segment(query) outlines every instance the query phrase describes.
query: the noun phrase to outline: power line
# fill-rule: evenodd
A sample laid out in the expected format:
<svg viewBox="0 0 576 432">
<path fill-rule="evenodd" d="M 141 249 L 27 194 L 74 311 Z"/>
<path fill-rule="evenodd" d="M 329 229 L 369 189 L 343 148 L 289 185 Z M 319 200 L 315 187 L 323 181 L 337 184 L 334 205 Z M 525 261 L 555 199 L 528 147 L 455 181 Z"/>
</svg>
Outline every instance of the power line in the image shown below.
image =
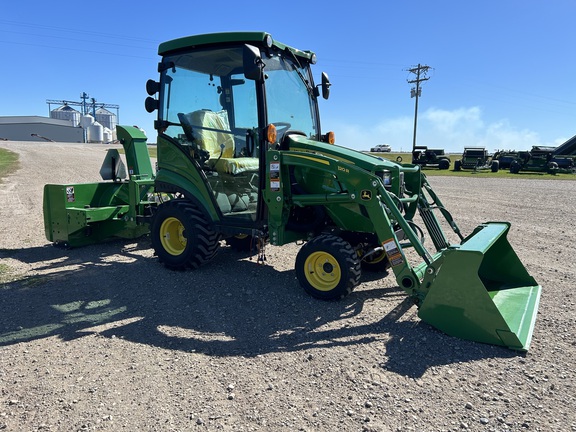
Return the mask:
<svg viewBox="0 0 576 432">
<path fill-rule="evenodd" d="M 421 90 L 420 83 L 426 81 L 430 79 L 427 75 L 428 71 L 431 69 L 430 66 L 418 64 L 417 67 L 413 67 L 407 70 L 409 72 L 416 75 L 416 79 L 406 81 L 410 84 L 416 84 L 411 89 L 411 98 L 415 97 L 415 110 L 414 119 L 413 142 L 412 151 L 414 152 L 416 145 L 417 116 L 418 110 L 418 101 L 421 94 Z"/>
</svg>

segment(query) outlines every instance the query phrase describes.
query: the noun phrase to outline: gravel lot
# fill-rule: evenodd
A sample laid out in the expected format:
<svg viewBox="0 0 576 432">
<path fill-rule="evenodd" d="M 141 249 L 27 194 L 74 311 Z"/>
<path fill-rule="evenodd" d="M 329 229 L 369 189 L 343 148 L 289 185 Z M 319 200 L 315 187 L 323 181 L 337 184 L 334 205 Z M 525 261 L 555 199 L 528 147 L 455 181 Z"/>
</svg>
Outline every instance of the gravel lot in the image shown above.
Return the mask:
<svg viewBox="0 0 576 432">
<path fill-rule="evenodd" d="M 513 179 L 488 179 L 469 177 L 431 177 L 430 181 L 465 233 L 486 220 L 512 221 L 509 239 L 525 266 L 544 288 L 531 348 L 527 354 L 448 337 L 422 322 L 392 276 L 377 281 L 366 276 L 353 294 L 339 303 L 326 303 L 307 297 L 298 285 L 293 268 L 297 246 L 267 248 L 267 265 L 224 248 L 211 264 L 193 272 L 172 272 L 163 268 L 152 255 L 149 240 L 123 241 L 72 250 L 53 248 L 45 239 L 42 218 L 42 185 L 49 183 L 97 181 L 107 146 L 74 144 L 1 142 L 0 146 L 20 153 L 21 168 L 0 184 L 0 265 L 14 280 L 0 285 L 0 430 L 15 431 L 424 431 L 576 431 L 576 305 L 573 237 L 576 224 L 576 181 Z"/>
</svg>

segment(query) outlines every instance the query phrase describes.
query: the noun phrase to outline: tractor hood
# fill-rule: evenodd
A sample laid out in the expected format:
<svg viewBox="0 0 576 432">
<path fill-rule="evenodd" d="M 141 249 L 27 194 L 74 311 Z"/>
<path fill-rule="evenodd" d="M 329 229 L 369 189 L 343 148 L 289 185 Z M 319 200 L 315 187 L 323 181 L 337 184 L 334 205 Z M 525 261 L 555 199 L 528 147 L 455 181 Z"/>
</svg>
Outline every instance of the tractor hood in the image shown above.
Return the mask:
<svg viewBox="0 0 576 432">
<path fill-rule="evenodd" d="M 392 171 L 400 171 L 401 165 L 390 160 L 344 147 L 333 144 L 312 140 L 300 135 L 288 135 L 285 139 L 288 143 L 288 148 L 292 151 L 311 153 L 317 154 L 336 159 L 345 163 L 351 164 L 370 172 L 377 173 L 385 170 Z"/>
</svg>

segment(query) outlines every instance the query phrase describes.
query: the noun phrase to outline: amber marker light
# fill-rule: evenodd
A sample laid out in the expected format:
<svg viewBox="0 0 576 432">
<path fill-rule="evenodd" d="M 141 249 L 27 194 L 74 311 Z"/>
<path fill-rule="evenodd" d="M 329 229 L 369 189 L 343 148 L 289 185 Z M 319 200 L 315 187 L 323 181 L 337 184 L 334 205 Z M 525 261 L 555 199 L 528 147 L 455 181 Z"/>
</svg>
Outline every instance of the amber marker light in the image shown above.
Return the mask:
<svg viewBox="0 0 576 432">
<path fill-rule="evenodd" d="M 330 144 L 334 144 L 335 142 L 335 133 L 332 131 L 331 131 L 325 134 L 325 142 L 326 142 Z"/>
<path fill-rule="evenodd" d="M 266 129 L 266 133 L 267 141 L 270 143 L 268 144 L 272 144 L 276 143 L 277 137 L 277 132 L 276 128 L 273 124 L 269 124 Z"/>
</svg>

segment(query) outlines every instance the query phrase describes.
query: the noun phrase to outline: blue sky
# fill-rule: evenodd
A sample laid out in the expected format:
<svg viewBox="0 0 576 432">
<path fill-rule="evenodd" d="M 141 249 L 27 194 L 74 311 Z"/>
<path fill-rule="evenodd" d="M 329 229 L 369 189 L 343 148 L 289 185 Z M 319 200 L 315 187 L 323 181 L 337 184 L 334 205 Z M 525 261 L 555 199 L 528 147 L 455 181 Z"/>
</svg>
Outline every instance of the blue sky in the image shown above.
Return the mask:
<svg viewBox="0 0 576 432">
<path fill-rule="evenodd" d="M 36 2 L 10 2 L 0 17 L 0 49 L 2 53 L 0 116 L 23 115 L 48 116 L 47 99 L 80 101 L 80 94 L 84 91 L 99 102 L 120 105 L 120 124 L 137 125 L 145 130 L 151 142 L 155 142 L 154 115 L 144 111 L 145 80 L 157 77 L 157 47 L 160 42 L 187 35 L 223 31 L 258 30 L 270 32 L 275 39 L 295 47 L 316 52 L 319 60 L 313 72 L 318 83 L 322 70 L 328 73 L 332 84 L 330 100 L 320 102 L 323 131 L 334 130 L 338 144 L 362 150 L 376 144 L 389 143 L 395 151 L 412 149 L 415 98 L 411 98 L 408 69 L 420 63 L 431 67 L 419 101 L 417 144 L 459 152 L 466 146 L 483 146 L 492 151 L 496 149 L 528 149 L 533 145 L 558 145 L 576 134 L 576 86 L 572 80 L 576 66 L 573 27 L 576 11 L 575 0 L 506 0 L 366 1 L 346 2 L 341 6 L 325 1 L 255 2 L 188 2 Z"/>
</svg>

